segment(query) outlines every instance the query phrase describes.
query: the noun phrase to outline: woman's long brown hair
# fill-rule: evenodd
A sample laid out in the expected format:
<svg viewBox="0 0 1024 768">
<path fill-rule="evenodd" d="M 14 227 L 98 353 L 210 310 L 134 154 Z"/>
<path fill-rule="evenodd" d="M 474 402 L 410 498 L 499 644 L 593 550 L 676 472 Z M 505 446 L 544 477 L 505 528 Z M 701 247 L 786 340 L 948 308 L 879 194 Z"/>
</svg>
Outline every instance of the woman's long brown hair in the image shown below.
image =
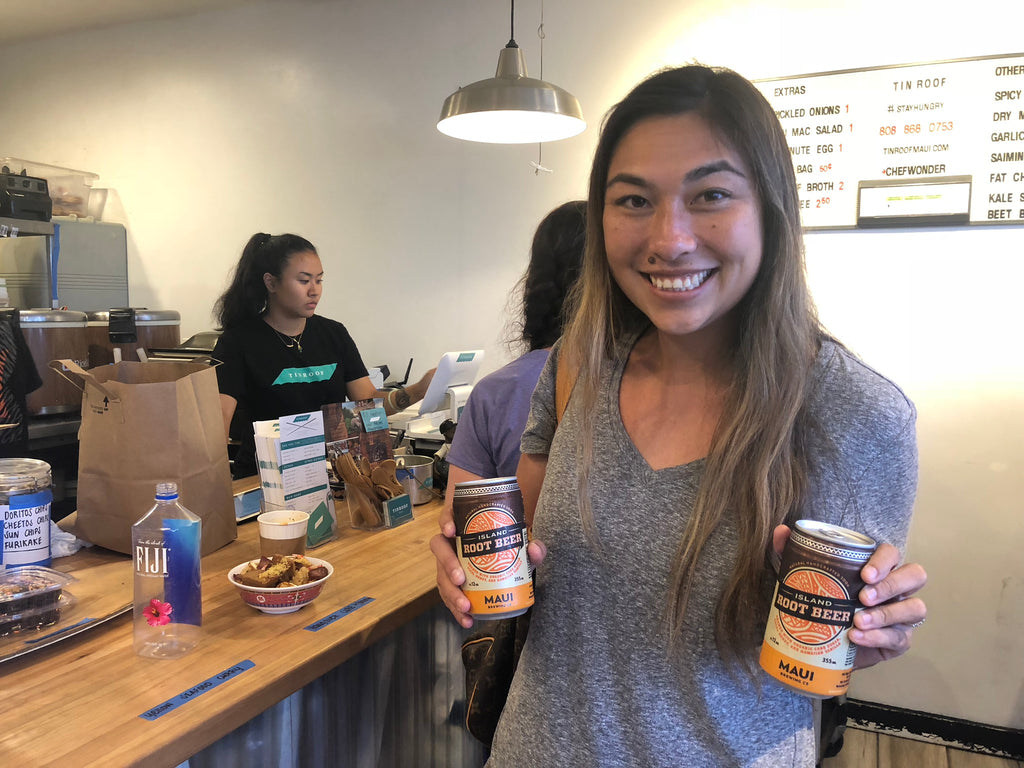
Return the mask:
<svg viewBox="0 0 1024 768">
<path fill-rule="evenodd" d="M 620 350 L 616 342 L 645 319 L 614 282 L 607 263 L 602 226 L 606 181 L 612 156 L 623 136 L 641 120 L 693 112 L 702 116 L 727 144 L 744 157 L 754 177 L 762 211 L 763 254 L 760 269 L 750 290 L 739 305 L 740 329 L 733 357 L 733 380 L 706 461 L 698 496 L 677 555 L 665 612 L 673 646 L 679 638 L 695 580 L 698 560 L 713 532 L 726 516 L 734 516 L 738 531 L 738 558 L 720 596 L 716 612 L 715 638 L 722 658 L 753 670 L 751 649 L 759 642 L 765 615 L 759 600 L 773 528 L 799 507 L 805 491 L 808 465 L 803 446 L 809 426 L 804 408 L 822 332 L 805 281 L 798 197 L 793 165 L 783 131 L 770 105 L 753 85 L 733 71 L 696 66 L 661 71 L 639 84 L 605 119 L 590 176 L 587 249 L 561 354 L 579 368 L 577 392 L 582 401 L 583 426 L 579 497 L 584 532 L 594 547 L 601 547 L 589 494 L 589 474 L 596 464 L 593 448 L 594 422 L 600 373 L 607 361 Z"/>
</svg>

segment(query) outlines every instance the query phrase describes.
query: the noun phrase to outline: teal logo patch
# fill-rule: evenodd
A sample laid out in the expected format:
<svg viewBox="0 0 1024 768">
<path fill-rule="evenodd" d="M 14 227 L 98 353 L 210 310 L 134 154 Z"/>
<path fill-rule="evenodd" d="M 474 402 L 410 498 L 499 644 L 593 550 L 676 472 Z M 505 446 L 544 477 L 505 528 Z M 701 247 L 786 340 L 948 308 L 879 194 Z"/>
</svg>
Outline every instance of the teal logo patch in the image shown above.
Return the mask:
<svg viewBox="0 0 1024 768">
<path fill-rule="evenodd" d="M 283 369 L 271 385 L 279 385 L 295 383 L 307 383 L 330 380 L 336 371 L 337 364 L 331 364 L 301 368 L 289 368 Z"/>
</svg>

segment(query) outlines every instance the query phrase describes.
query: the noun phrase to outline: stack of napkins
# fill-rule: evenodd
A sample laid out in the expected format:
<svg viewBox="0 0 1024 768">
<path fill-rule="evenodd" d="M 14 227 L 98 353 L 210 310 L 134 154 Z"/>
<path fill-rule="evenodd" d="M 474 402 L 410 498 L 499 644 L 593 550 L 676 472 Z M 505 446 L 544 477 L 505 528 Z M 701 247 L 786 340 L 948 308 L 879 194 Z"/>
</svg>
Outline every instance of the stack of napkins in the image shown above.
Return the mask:
<svg viewBox="0 0 1024 768">
<path fill-rule="evenodd" d="M 279 420 L 254 422 L 255 444 L 265 509 L 291 509 L 304 511 L 310 514 L 307 546 L 315 546 L 334 537 L 337 530 L 336 515 L 327 477 L 323 414 L 319 411 L 281 417 Z"/>
<path fill-rule="evenodd" d="M 280 469 L 280 426 L 278 420 L 253 422 L 255 446 L 263 496 L 268 504 L 284 504 L 283 487 Z"/>
</svg>

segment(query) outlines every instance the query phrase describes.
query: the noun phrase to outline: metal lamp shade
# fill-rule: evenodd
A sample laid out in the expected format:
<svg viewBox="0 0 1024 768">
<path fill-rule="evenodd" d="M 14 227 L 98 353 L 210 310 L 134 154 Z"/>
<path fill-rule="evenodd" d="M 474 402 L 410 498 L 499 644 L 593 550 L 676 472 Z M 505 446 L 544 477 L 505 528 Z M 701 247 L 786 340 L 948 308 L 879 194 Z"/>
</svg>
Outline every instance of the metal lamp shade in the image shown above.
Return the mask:
<svg viewBox="0 0 1024 768">
<path fill-rule="evenodd" d="M 579 102 L 573 95 L 553 84 L 527 77 L 524 55 L 518 47 L 510 46 L 501 50 L 495 77 L 473 83 L 457 90 L 445 100 L 437 126 L 439 131 L 455 138 L 479 142 L 508 144 L 548 142 L 576 136 L 586 128 Z"/>
</svg>

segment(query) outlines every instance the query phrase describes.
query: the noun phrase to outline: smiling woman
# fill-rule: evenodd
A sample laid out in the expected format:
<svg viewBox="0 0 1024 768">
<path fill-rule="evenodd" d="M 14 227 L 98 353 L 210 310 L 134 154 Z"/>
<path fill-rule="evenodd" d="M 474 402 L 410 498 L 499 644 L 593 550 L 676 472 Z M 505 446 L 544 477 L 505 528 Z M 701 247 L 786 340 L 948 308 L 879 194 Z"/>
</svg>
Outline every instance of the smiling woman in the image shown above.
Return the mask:
<svg viewBox="0 0 1024 768">
<path fill-rule="evenodd" d="M 355 343 L 342 323 L 314 314 L 322 294 L 324 270 L 318 253 L 310 241 L 293 234 L 271 235 L 260 233 L 252 236 L 246 246 L 229 287 L 218 301 L 215 312 L 223 332 L 212 354 L 221 364 L 217 369 L 225 431 L 240 440 L 241 446 L 234 459 L 234 477 L 256 474 L 254 437 L 250 422 L 276 419 L 282 416 L 313 411 L 329 403 L 383 397 L 386 412 L 391 413 L 421 399 L 433 374 L 432 370 L 398 396 L 375 389 Z M 231 425 L 238 408 L 246 415 L 232 435 Z"/>
<path fill-rule="evenodd" d="M 812 766 L 816 757 L 810 701 L 766 676 L 756 665 L 771 596 L 771 551 L 780 551 L 796 519 L 810 518 L 860 531 L 883 543 L 859 573 L 866 584 L 849 638 L 857 645 L 858 668 L 907 651 L 912 624 L 925 616 L 924 603 L 913 595 L 926 581 L 920 565 L 899 565 L 916 489 L 915 408 L 896 386 L 858 360 L 820 328 L 805 282 L 794 169 L 781 127 L 770 105 L 752 84 L 732 71 L 692 66 L 660 72 L 639 85 L 607 115 L 591 171 L 586 250 L 571 317 L 537 384 L 522 442 L 518 476 L 534 534 L 528 555 L 538 570 L 530 629 L 494 739 L 489 766 Z M 442 536 L 434 539 L 440 595 L 461 624 L 472 624 L 459 565 Z M 579 375 L 561 422 L 555 418 L 556 369 L 565 366 Z"/>
</svg>

